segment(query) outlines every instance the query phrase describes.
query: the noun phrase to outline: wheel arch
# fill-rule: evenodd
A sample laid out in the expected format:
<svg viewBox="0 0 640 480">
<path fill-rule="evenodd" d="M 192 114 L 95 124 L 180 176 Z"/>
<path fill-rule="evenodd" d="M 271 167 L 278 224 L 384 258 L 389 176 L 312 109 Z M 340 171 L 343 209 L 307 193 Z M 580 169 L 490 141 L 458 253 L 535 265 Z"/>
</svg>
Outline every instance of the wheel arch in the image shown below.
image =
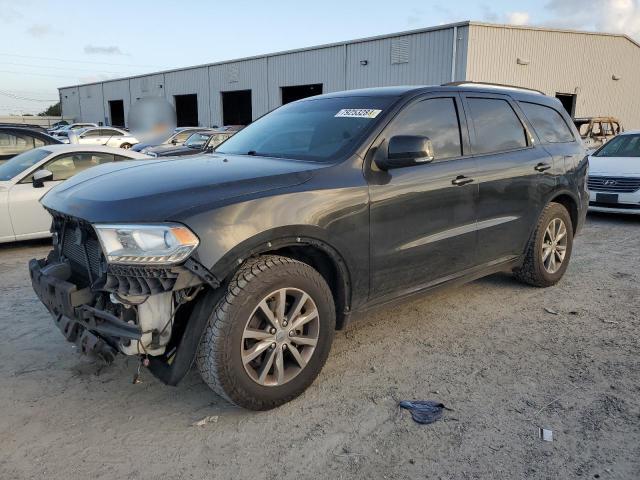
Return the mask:
<svg viewBox="0 0 640 480">
<path fill-rule="evenodd" d="M 562 190 L 555 193 L 548 201 L 558 203 L 562 205 L 566 208 L 569 213 L 572 223 L 573 234 L 576 235 L 579 224 L 579 202 L 575 195 L 571 192 L 567 190 Z"/>
<path fill-rule="evenodd" d="M 336 327 L 339 331 L 346 326 L 351 309 L 352 299 L 352 288 L 351 273 L 346 261 L 339 251 L 326 238 L 322 229 L 304 226 L 294 228 L 288 227 L 278 228 L 260 233 L 244 241 L 227 252 L 210 270 L 213 275 L 224 283 L 232 276 L 240 265 L 249 258 L 266 254 L 279 255 L 297 260 L 308 264 L 317 270 L 323 277 L 331 289 L 334 298 L 336 309 Z"/>
</svg>

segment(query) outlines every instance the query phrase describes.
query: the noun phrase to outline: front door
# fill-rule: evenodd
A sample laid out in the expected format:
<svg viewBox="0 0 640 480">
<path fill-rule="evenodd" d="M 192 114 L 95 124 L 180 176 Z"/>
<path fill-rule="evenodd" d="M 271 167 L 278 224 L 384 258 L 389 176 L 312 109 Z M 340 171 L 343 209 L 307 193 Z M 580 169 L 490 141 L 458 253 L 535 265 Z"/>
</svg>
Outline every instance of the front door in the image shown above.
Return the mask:
<svg viewBox="0 0 640 480">
<path fill-rule="evenodd" d="M 459 97 L 455 95 L 440 95 L 420 98 L 404 108 L 375 142 L 368 156 L 373 160 L 367 174 L 370 186 L 371 278 L 371 295 L 378 298 L 416 291 L 449 278 L 473 266 L 475 262 L 476 234 L 476 205 L 478 194 L 475 159 L 467 156 L 468 138 L 466 123 Z M 434 160 L 427 164 L 381 171 L 375 165 L 376 155 L 387 155 L 387 146 L 390 138 L 397 135 L 421 135 L 431 139 L 434 149 Z"/>
<path fill-rule="evenodd" d="M 53 173 L 53 181 L 45 182 L 42 188 L 35 188 L 32 183 L 32 175 L 36 172 L 33 171 L 18 183 L 12 186 L 9 191 L 9 210 L 16 238 L 17 239 L 43 234 L 49 231 L 52 218 L 39 202 L 43 195 L 56 185 L 76 174 L 91 167 L 114 161 L 114 155 L 109 153 L 95 152 L 79 152 L 58 156 L 37 169 L 47 169 Z"/>
</svg>

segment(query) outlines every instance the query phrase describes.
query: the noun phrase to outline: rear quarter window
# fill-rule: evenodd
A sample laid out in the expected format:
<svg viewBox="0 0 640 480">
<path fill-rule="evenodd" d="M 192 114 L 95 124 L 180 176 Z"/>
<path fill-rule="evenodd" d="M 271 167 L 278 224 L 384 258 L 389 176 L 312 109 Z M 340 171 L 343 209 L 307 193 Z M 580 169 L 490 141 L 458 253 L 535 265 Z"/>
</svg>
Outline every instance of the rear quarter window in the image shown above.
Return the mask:
<svg viewBox="0 0 640 480">
<path fill-rule="evenodd" d="M 524 148 L 528 146 L 527 133 L 522 123 L 511 106 L 506 100 L 493 98 L 478 98 L 472 97 L 467 99 L 475 132 L 474 153 L 481 154 L 494 153 Z"/>
<path fill-rule="evenodd" d="M 573 142 L 575 139 L 570 129 L 560 114 L 553 108 L 537 104 L 526 102 L 520 102 L 520 106 L 540 138 L 549 143 L 558 143 Z"/>
</svg>

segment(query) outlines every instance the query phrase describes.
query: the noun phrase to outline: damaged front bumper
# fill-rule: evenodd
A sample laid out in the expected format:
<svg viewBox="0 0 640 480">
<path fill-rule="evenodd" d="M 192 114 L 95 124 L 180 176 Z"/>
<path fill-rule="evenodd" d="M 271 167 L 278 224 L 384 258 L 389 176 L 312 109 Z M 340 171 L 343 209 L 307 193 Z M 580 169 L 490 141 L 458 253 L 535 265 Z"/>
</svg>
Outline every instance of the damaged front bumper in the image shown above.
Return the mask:
<svg viewBox="0 0 640 480">
<path fill-rule="evenodd" d="M 30 276 L 33 288 L 39 298 L 54 317 L 54 322 L 68 341 L 75 343 L 82 353 L 92 356 L 96 356 L 110 363 L 118 352 L 117 346 L 120 341 L 127 340 L 139 341 L 142 336 L 142 331 L 138 326 L 127 322 L 110 313 L 90 306 L 95 300 L 95 295 L 89 287 L 78 289 L 77 285 L 69 282 L 70 272 L 68 264 L 61 262 L 48 263 L 44 260 L 32 259 L 29 263 Z"/>
</svg>

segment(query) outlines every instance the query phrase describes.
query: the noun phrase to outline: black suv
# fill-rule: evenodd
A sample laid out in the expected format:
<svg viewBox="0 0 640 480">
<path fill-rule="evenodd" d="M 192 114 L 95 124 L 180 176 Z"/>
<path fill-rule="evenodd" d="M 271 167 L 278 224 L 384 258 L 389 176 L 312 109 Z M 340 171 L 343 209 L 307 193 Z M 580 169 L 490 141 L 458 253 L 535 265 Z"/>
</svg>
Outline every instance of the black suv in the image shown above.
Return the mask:
<svg viewBox="0 0 640 480">
<path fill-rule="evenodd" d="M 87 170 L 51 190 L 41 201 L 54 218 L 52 226 L 54 249 L 47 258 L 29 262 L 33 287 L 68 340 L 75 342 L 81 350 L 111 360 L 117 352 L 139 356 L 142 365 L 167 384 L 175 385 L 195 362 L 205 382 L 224 398 L 249 409 L 269 409 L 295 398 L 312 383 L 328 357 L 335 328 L 342 329 L 357 313 L 400 297 L 471 280 L 500 271 L 512 271 L 517 279 L 538 287 L 552 286 L 562 278 L 571 256 L 573 238 L 584 222 L 588 199 L 586 187 L 587 159 L 576 130 L 558 100 L 519 89 L 461 85 L 436 87 L 395 87 L 340 92 L 305 99 L 280 107 L 231 137 L 212 154 L 182 159 L 113 163 Z"/>
</svg>

